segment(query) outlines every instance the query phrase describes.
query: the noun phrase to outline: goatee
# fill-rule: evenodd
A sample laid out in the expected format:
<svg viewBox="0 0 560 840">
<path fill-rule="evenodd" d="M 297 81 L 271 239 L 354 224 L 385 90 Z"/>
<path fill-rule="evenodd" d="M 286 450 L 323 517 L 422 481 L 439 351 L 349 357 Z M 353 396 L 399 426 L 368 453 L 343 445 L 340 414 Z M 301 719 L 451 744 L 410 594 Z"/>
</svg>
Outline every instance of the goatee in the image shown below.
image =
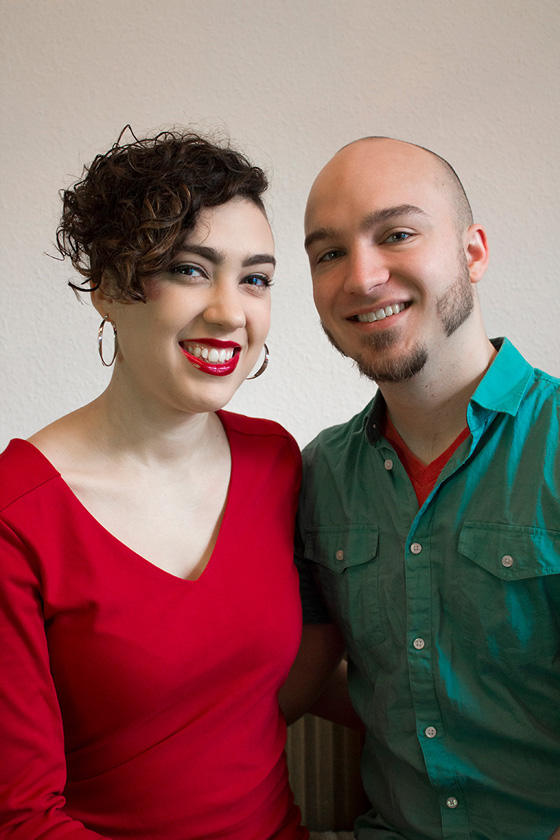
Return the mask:
<svg viewBox="0 0 560 840">
<path fill-rule="evenodd" d="M 428 359 L 428 351 L 424 344 L 418 343 L 406 357 L 392 360 L 370 360 L 368 350 L 377 352 L 389 349 L 398 340 L 398 331 L 391 328 L 377 334 L 364 336 L 362 342 L 365 353 L 352 357 L 360 373 L 360 374 L 377 383 L 396 383 L 406 381 L 414 376 L 422 370 Z M 322 328 L 330 342 L 343 356 L 348 357 L 347 353 L 343 350 L 323 323 Z"/>
<path fill-rule="evenodd" d="M 377 383 L 399 383 L 410 379 L 418 374 L 427 363 L 429 354 L 427 346 L 420 341 L 404 357 L 392 359 L 375 358 L 376 354 L 389 350 L 397 343 L 401 335 L 401 330 L 398 326 L 387 328 L 379 332 L 362 336 L 363 351 L 352 357 L 361 374 Z M 436 311 L 446 336 L 450 337 L 467 319 L 474 309 L 474 298 L 467 260 L 464 252 L 459 251 L 459 273 L 455 282 L 436 302 Z M 323 323 L 322 328 L 333 346 L 344 356 L 348 356 Z"/>
</svg>

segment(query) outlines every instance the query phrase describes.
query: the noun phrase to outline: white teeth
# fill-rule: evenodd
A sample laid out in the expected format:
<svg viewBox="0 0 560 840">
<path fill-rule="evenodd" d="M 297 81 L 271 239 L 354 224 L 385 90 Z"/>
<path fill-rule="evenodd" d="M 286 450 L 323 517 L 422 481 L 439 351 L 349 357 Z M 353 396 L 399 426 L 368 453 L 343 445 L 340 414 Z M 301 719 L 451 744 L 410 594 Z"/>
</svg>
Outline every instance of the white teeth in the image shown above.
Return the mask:
<svg viewBox="0 0 560 840">
<path fill-rule="evenodd" d="M 397 304 L 390 305 L 373 312 L 364 313 L 357 316 L 357 321 L 364 323 L 369 323 L 384 319 L 392 315 L 396 315 L 404 309 L 406 305 L 397 303 Z"/>
<path fill-rule="evenodd" d="M 186 347 L 187 352 L 197 358 L 202 358 L 212 364 L 219 364 L 227 362 L 231 360 L 234 354 L 234 348 L 222 348 L 218 349 L 213 347 L 209 348 L 196 344 L 187 344 Z"/>
</svg>

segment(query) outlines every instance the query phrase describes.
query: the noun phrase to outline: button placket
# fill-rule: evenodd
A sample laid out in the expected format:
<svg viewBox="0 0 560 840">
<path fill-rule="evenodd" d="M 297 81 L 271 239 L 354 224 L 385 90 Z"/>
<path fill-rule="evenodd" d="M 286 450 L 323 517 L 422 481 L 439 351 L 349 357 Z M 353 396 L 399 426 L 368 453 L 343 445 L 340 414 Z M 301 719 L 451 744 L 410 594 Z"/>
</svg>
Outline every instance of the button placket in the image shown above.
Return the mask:
<svg viewBox="0 0 560 840">
<path fill-rule="evenodd" d="M 414 714 L 416 721 L 418 743 L 435 786 L 439 791 L 439 807 L 454 822 L 457 814 L 462 812 L 460 807 L 455 811 L 445 808 L 445 801 L 452 791 L 441 769 L 449 759 L 448 750 L 444 736 L 445 726 L 437 700 L 434 681 L 432 630 L 433 626 L 433 608 L 430 561 L 433 550 L 431 538 L 432 522 L 432 507 L 428 505 L 419 510 L 411 528 L 405 545 L 406 593 L 407 605 L 408 657 L 410 682 L 414 703 Z"/>
</svg>

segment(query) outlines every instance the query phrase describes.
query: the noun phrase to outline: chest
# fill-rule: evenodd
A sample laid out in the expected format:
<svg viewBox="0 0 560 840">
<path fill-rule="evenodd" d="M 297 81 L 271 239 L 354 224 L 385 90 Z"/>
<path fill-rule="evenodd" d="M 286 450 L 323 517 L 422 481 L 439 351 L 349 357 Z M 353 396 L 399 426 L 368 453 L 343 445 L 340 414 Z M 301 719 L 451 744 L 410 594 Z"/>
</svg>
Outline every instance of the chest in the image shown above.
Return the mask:
<svg viewBox="0 0 560 840">
<path fill-rule="evenodd" d="M 558 535 L 558 502 L 538 460 L 523 459 L 523 450 L 518 451 L 519 466 L 513 470 L 512 448 L 495 446 L 495 440 L 485 440 L 470 458 L 459 454 L 445 467 L 430 498 L 420 508 L 406 470 L 389 447 L 370 454 L 369 471 L 361 470 L 361 485 L 354 470 L 343 473 L 336 487 L 339 499 L 337 513 L 322 491 L 323 483 L 316 479 L 313 506 L 313 526 L 305 529 L 304 556 L 313 563 L 326 600 L 344 627 L 350 651 L 376 679 L 380 661 L 390 671 L 397 657 L 412 664 L 423 661 L 419 651 L 437 649 L 445 662 L 458 655 L 457 639 L 469 641 L 483 658 L 506 670 L 558 650 L 557 614 L 560 607 L 560 543 Z M 369 655 L 375 649 L 376 659 Z"/>
<path fill-rule="evenodd" d="M 117 720 L 129 726 L 131 708 L 143 725 L 163 710 L 180 713 L 178 698 L 190 698 L 193 720 L 199 720 L 214 703 L 218 688 L 227 678 L 239 681 L 258 671 L 274 689 L 284 679 L 297 648 L 301 626 L 297 577 L 293 568 L 289 519 L 278 517 L 250 533 L 239 525 L 234 507 L 227 509 L 209 561 L 198 579 L 183 580 L 130 550 L 102 528 L 75 525 L 44 562 L 42 577 L 50 661 L 64 715 L 84 715 L 72 732 L 103 731 Z"/>
<path fill-rule="evenodd" d="M 117 540 L 154 565 L 180 578 L 195 579 L 202 573 L 212 554 L 223 518 L 230 480 L 230 461 L 228 457 L 194 481 L 177 477 L 137 476 L 135 480 L 103 488 L 95 484 L 74 488 L 77 496 L 91 516 Z"/>
</svg>

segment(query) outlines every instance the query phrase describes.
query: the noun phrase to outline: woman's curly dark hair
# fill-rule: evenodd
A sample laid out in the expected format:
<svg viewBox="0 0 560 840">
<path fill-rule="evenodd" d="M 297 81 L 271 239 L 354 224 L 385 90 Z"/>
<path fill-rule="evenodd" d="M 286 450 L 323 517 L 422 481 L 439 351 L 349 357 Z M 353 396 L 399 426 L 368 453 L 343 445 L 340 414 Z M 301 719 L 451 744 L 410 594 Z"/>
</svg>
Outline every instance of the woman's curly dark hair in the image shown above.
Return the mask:
<svg viewBox="0 0 560 840">
<path fill-rule="evenodd" d="M 80 285 L 69 284 L 75 291 L 92 291 L 100 286 L 112 296 L 124 301 L 146 301 L 145 282 L 166 269 L 180 248 L 186 234 L 194 229 L 201 209 L 221 205 L 235 198 L 247 198 L 264 211 L 262 196 L 268 186 L 267 178 L 259 167 L 252 166 L 245 156 L 228 146 L 219 145 L 191 131 L 164 131 L 152 137 L 121 144 L 123 131 L 108 153 L 97 155 L 90 166 L 84 168 L 83 178 L 70 189 L 62 190 L 63 212 L 56 235 L 57 247 L 63 257 L 69 257 L 74 267 L 84 278 Z"/>
</svg>

